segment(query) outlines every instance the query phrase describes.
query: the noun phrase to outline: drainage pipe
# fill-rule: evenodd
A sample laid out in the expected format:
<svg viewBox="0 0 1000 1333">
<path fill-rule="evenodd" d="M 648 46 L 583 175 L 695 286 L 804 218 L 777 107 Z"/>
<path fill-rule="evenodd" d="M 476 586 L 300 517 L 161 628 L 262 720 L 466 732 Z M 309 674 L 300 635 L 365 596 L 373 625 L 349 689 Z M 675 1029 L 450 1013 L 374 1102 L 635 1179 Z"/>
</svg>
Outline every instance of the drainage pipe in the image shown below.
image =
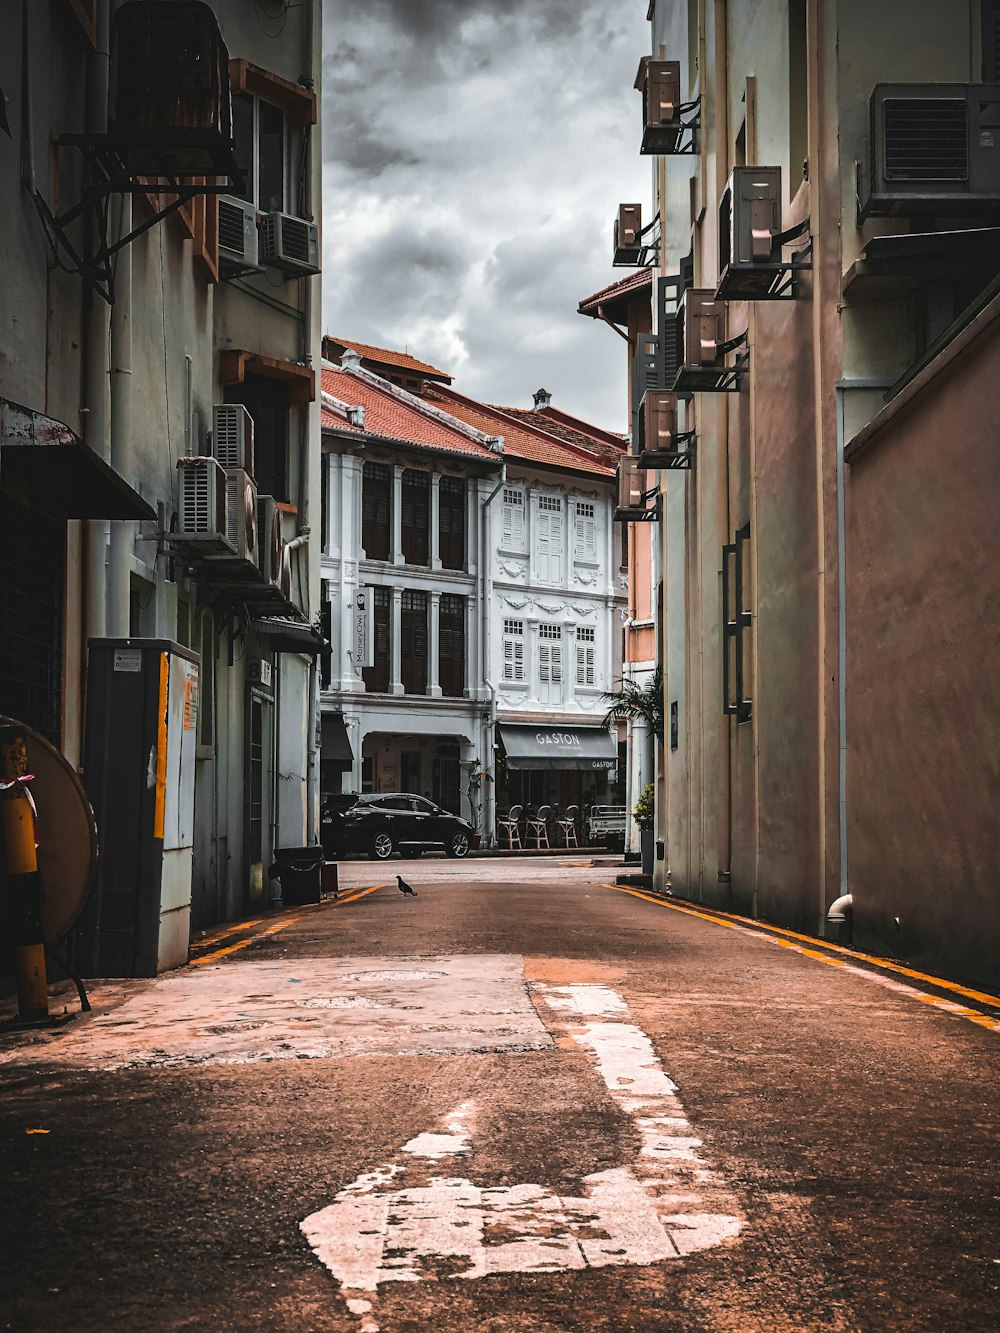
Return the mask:
<svg viewBox="0 0 1000 1333">
<path fill-rule="evenodd" d="M 493 789 L 484 793 L 483 810 L 483 836 L 492 843 L 495 839 L 496 787 L 496 745 L 497 689 L 491 675 L 492 665 L 488 588 L 492 586 L 492 580 L 487 577 L 487 562 L 490 557 L 489 540 L 489 510 L 507 481 L 507 468 L 505 460 L 501 467 L 501 474 L 494 488 L 483 504 L 481 511 L 479 582 L 481 605 L 481 650 L 483 657 L 483 678 L 490 695 L 489 718 L 482 758 L 483 772 L 493 770 Z"/>
</svg>

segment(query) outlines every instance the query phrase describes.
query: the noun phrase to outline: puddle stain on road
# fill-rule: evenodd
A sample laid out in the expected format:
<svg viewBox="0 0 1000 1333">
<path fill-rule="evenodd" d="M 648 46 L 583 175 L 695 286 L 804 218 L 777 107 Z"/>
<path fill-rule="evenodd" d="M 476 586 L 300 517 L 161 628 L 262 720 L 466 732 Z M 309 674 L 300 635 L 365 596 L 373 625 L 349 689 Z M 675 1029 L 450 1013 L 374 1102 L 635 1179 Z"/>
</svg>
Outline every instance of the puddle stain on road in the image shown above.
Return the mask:
<svg viewBox="0 0 1000 1333">
<path fill-rule="evenodd" d="M 484 1277 L 504 1273 L 552 1272 L 675 1260 L 734 1239 L 744 1224 L 734 1197 L 704 1158 L 673 1084 L 643 1031 L 627 1020 L 627 1007 L 620 994 L 605 986 L 532 984 L 532 991 L 546 1006 L 560 1047 L 571 1044 L 585 1051 L 613 1101 L 632 1119 L 642 1144 L 636 1162 L 585 1176 L 580 1197 L 559 1196 L 537 1182 L 498 1187 L 482 1186 L 446 1168 L 471 1154 L 475 1139 L 475 1103 L 465 1103 L 452 1112 L 441 1129 L 419 1135 L 400 1148 L 400 1159 L 359 1177 L 339 1192 L 331 1205 L 307 1217 L 300 1226 L 317 1257 L 339 1282 L 348 1309 L 360 1317 L 362 1333 L 377 1333 L 374 1299 L 382 1283 Z"/>
</svg>

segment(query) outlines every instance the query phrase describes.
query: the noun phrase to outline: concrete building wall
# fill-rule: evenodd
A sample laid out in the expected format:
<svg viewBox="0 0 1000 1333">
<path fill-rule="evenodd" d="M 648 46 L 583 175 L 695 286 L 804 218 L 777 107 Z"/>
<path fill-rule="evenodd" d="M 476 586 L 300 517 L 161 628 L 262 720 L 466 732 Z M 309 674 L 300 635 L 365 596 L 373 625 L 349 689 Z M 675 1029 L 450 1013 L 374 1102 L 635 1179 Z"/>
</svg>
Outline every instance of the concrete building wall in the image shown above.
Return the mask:
<svg viewBox="0 0 1000 1333">
<path fill-rule="evenodd" d="M 13 137 L 0 136 L 0 174 L 6 201 L 0 212 L 0 258 L 6 286 L 0 308 L 0 396 L 63 421 L 104 457 L 157 509 L 157 518 L 141 524 L 95 520 L 67 524 L 63 657 L 63 749 L 79 763 L 85 712 L 87 636 L 118 632 L 174 638 L 212 657 L 213 671 L 203 659 L 202 681 L 214 680 L 213 722 L 198 749 L 193 889 L 202 924 L 238 913 L 247 901 L 248 668 L 264 659 L 283 682 L 288 711 L 261 685 L 255 691 L 265 701 L 265 751 L 279 755 L 295 795 L 276 802 L 272 770 L 265 780 L 266 861 L 274 838 L 296 846 L 313 838 L 318 828 L 314 677 L 307 660 L 257 640 L 249 624 L 220 603 L 204 579 L 191 580 L 184 559 L 174 559 L 169 539 L 179 507 L 178 457 L 207 452 L 213 404 L 223 401 L 218 352 L 235 346 L 319 369 L 319 278 L 283 279 L 275 272 L 241 282 L 245 290 L 212 277 L 193 251 L 191 232 L 179 216 L 166 218 L 118 253 L 115 309 L 85 295 L 80 277 L 61 271 L 50 252 L 37 208 L 21 180 L 20 144 L 23 84 L 28 86 L 35 185 L 56 213 L 80 199 L 83 159 L 74 148 L 54 149 L 56 135 L 86 128 L 89 102 L 99 119 L 101 60 L 69 3 L 13 6 L 16 21 L 0 51 L 0 82 L 9 100 Z M 288 11 L 280 35 L 269 36 L 254 11 L 239 0 L 220 0 L 212 5 L 230 56 L 318 89 L 320 5 L 311 1 Z M 282 518 L 285 539 L 300 539 L 293 556 L 293 596 L 288 613 L 318 614 L 319 540 L 310 539 L 310 500 L 318 481 L 319 417 L 316 403 L 290 412 L 292 505 Z M 318 123 L 308 135 L 309 209 L 320 222 L 321 148 Z M 153 205 L 140 194 L 132 198 L 132 226 L 147 220 Z M 105 25 L 117 6 L 101 0 L 95 8 Z M 26 15 L 28 62 L 22 63 L 21 22 Z M 111 226 L 116 227 L 121 197 L 111 199 Z M 102 363 L 115 321 L 113 357 Z M 276 295 L 289 309 L 275 309 Z"/>
<path fill-rule="evenodd" d="M 1000 409 L 995 369 L 1000 351 L 1000 307 L 995 299 L 981 320 L 982 329 L 894 413 L 887 410 L 847 467 L 847 589 L 849 881 L 855 904 L 855 942 L 862 948 L 904 956 L 929 969 L 958 967 L 962 977 L 985 986 L 996 985 L 1000 913 L 997 877 L 1000 860 L 1000 763 L 996 741 L 1000 688 L 995 666 L 1000 615 L 1000 577 L 995 556 L 1000 493 L 996 464 Z"/>
</svg>

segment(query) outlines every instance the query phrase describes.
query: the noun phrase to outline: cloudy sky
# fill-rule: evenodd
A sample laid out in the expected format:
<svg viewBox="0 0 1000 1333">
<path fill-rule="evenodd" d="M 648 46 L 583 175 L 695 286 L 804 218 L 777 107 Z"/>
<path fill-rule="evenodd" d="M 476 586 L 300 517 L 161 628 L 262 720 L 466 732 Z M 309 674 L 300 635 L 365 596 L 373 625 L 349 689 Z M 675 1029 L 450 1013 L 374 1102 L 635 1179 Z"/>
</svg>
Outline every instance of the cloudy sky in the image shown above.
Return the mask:
<svg viewBox="0 0 1000 1333">
<path fill-rule="evenodd" d="M 625 345 L 609 328 L 575 313 L 578 301 L 628 271 L 611 269 L 611 227 L 619 201 L 640 201 L 649 216 L 650 168 L 638 154 L 641 100 L 632 86 L 639 58 L 648 48 L 647 0 L 324 0 L 324 327 L 330 334 L 403 349 L 456 375 L 456 388 L 487 401 L 530 407 L 532 392 L 543 385 L 554 394 L 554 405 L 614 430 L 626 430 Z"/>
</svg>

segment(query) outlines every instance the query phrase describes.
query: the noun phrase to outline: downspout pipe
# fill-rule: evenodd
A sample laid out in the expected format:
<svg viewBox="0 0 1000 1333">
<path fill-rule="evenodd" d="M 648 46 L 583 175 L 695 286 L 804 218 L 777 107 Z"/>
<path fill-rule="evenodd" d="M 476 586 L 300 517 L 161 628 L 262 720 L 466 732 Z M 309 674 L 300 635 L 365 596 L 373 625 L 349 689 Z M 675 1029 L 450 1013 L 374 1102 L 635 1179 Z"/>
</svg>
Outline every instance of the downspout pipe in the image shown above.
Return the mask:
<svg viewBox="0 0 1000 1333">
<path fill-rule="evenodd" d="M 488 839 L 491 846 L 495 838 L 495 807 L 496 779 L 495 770 L 497 703 L 497 687 L 491 676 L 492 664 L 490 625 L 490 602 L 489 591 L 491 584 L 487 564 L 490 554 L 488 538 L 489 534 L 489 509 L 507 482 L 507 466 L 505 460 L 501 466 L 501 473 L 496 485 L 481 507 L 480 540 L 480 579 L 482 618 L 481 642 L 484 659 L 483 678 L 490 695 L 490 707 L 488 728 L 483 757 L 483 771 L 494 768 L 493 790 L 486 792 L 483 807 L 483 828 L 484 842 Z"/>
</svg>

